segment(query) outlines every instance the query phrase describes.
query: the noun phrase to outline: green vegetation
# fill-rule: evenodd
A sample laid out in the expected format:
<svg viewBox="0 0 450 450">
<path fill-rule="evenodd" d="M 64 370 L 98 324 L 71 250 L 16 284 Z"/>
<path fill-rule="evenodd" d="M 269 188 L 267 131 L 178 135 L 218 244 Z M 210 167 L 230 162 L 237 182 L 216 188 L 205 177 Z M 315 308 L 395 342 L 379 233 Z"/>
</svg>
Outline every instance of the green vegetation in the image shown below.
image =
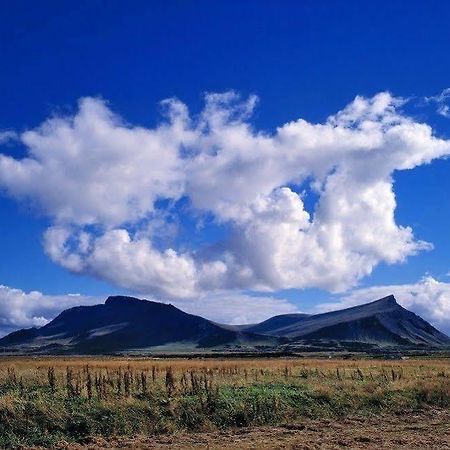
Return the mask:
<svg viewBox="0 0 450 450">
<path fill-rule="evenodd" d="M 256 425 L 300 422 L 305 417 L 319 418 L 324 417 L 335 418 L 347 415 L 368 415 L 398 413 L 430 407 L 450 408 L 450 364 L 445 360 L 374 361 L 310 360 L 175 360 L 171 361 L 110 359 L 15 359 L 0 360 L 0 447 L 7 448 L 25 445 L 51 446 L 61 440 L 83 442 L 94 436 L 108 436 L 165 433 L 180 430 L 207 430 Z"/>
</svg>

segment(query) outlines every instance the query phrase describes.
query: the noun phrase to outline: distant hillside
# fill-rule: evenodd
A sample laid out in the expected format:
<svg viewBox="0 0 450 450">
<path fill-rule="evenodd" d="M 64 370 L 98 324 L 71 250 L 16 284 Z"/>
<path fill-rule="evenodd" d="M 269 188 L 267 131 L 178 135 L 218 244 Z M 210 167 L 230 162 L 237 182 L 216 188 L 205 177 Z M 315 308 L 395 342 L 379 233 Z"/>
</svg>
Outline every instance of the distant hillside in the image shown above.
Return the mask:
<svg viewBox="0 0 450 450">
<path fill-rule="evenodd" d="M 104 304 L 74 307 L 64 311 L 44 327 L 16 331 L 0 339 L 0 347 L 11 348 L 22 351 L 39 351 L 79 353 L 106 353 L 126 350 L 145 349 L 153 347 L 170 345 L 191 349 L 243 344 L 250 345 L 261 343 L 274 343 L 276 339 L 263 336 L 258 336 L 250 332 L 229 329 L 198 316 L 188 314 L 171 305 L 129 297 L 115 296 L 108 298 Z"/>
<path fill-rule="evenodd" d="M 289 314 L 279 315 L 272 317 L 262 322 L 257 324 L 247 325 L 241 325 L 240 328 L 244 330 L 251 330 L 252 332 L 264 334 L 275 335 L 278 330 L 282 330 L 290 326 L 295 324 L 299 324 L 301 321 L 310 316 L 311 315 L 298 313 Z"/>
<path fill-rule="evenodd" d="M 247 331 L 288 338 L 292 341 L 308 340 L 337 341 L 352 341 L 364 343 L 375 343 L 381 345 L 390 345 L 435 346 L 450 345 L 450 338 L 439 331 L 417 315 L 400 306 L 392 295 L 376 301 L 346 309 L 315 315 L 298 315 L 292 314 L 277 316 L 259 324 L 250 326 L 244 329 Z"/>
<path fill-rule="evenodd" d="M 299 314 L 278 315 L 258 324 L 237 326 L 221 325 L 198 316 L 188 314 L 171 305 L 129 297 L 116 296 L 108 298 L 104 304 L 76 307 L 64 311 L 44 327 L 16 331 L 0 339 L 0 348 L 7 351 L 24 352 L 83 354 L 94 354 L 118 352 L 187 351 L 204 351 L 208 349 L 228 349 L 252 351 L 261 348 L 265 350 L 287 348 L 298 343 L 315 347 L 322 344 L 339 346 L 343 343 L 369 344 L 379 347 L 435 347 L 450 346 L 450 339 L 418 316 L 400 306 L 392 295 L 357 307 L 315 315 Z"/>
</svg>

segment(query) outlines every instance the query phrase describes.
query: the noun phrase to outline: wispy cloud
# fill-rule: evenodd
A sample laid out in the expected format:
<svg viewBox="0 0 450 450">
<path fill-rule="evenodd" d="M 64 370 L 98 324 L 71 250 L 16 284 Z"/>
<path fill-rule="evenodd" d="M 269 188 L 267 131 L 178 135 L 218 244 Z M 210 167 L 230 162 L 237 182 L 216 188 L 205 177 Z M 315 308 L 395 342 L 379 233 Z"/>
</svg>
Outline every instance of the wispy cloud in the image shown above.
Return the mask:
<svg viewBox="0 0 450 450">
<path fill-rule="evenodd" d="M 3 131 L 0 130 L 0 144 L 3 144 L 13 140 L 16 140 L 18 137 L 16 133 L 12 131 L 9 130 Z"/>
<path fill-rule="evenodd" d="M 437 113 L 444 117 L 450 118 L 450 88 L 445 88 L 440 94 L 433 96 L 425 97 L 426 102 L 435 104 L 436 106 Z"/>
</svg>

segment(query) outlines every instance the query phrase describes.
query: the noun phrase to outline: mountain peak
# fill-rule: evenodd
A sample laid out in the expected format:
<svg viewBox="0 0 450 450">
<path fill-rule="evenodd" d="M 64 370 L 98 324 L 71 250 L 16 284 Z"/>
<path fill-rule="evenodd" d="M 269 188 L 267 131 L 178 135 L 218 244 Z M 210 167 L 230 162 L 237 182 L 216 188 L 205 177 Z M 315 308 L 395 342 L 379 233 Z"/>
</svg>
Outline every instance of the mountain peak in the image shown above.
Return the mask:
<svg viewBox="0 0 450 450">
<path fill-rule="evenodd" d="M 397 301 L 394 295 L 392 294 L 389 295 L 373 302 L 371 303 L 375 304 L 379 304 L 396 306 L 400 306 Z"/>
<path fill-rule="evenodd" d="M 422 319 L 398 304 L 393 294 L 365 304 L 353 306 L 349 308 L 309 316 L 280 327 L 278 323 L 273 324 L 270 319 L 266 321 L 265 334 L 291 339 L 300 342 L 323 341 L 327 342 L 334 341 L 354 341 L 383 346 L 386 345 L 435 346 L 450 345 L 450 339 Z M 260 324 L 246 329 L 254 333 Z"/>
<path fill-rule="evenodd" d="M 386 301 L 389 301 L 391 303 L 398 304 L 398 303 L 394 295 L 392 294 L 388 295 L 390 296 L 385 297 Z"/>
<path fill-rule="evenodd" d="M 147 300 L 142 300 L 134 297 L 128 296 L 123 296 L 117 295 L 115 296 L 110 296 L 106 299 L 105 304 L 106 305 L 114 305 L 126 303 L 135 302 L 140 302 L 145 301 Z"/>
<path fill-rule="evenodd" d="M 116 296 L 109 296 L 105 302 L 105 306 L 113 307 L 118 308 L 140 308 L 138 309 L 144 308 L 148 311 L 153 311 L 153 312 L 165 310 L 176 310 L 180 311 L 176 307 L 169 303 L 159 302 L 151 300 L 144 299 L 140 299 L 135 297 L 118 295 Z"/>
</svg>

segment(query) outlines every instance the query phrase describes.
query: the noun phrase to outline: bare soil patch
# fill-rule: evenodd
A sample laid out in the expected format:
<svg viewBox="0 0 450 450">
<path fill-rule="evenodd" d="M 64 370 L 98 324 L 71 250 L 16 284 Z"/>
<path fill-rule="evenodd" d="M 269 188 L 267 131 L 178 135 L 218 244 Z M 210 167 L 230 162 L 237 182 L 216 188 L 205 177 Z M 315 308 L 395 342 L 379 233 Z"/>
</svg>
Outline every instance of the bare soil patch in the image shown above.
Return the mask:
<svg viewBox="0 0 450 450">
<path fill-rule="evenodd" d="M 430 409 L 424 411 L 367 418 L 351 417 L 340 420 L 317 420 L 305 419 L 299 422 L 275 427 L 250 427 L 225 431 L 188 433 L 184 432 L 169 435 L 149 436 L 137 436 L 133 438 L 118 438 L 107 441 L 101 438 L 93 439 L 87 445 L 60 444 L 57 449 L 86 449 L 93 450 L 122 448 L 131 449 L 222 449 L 226 450 L 237 449 L 360 449 L 406 449 L 410 450 L 439 449 L 450 449 L 450 411 L 443 409 Z"/>
</svg>

